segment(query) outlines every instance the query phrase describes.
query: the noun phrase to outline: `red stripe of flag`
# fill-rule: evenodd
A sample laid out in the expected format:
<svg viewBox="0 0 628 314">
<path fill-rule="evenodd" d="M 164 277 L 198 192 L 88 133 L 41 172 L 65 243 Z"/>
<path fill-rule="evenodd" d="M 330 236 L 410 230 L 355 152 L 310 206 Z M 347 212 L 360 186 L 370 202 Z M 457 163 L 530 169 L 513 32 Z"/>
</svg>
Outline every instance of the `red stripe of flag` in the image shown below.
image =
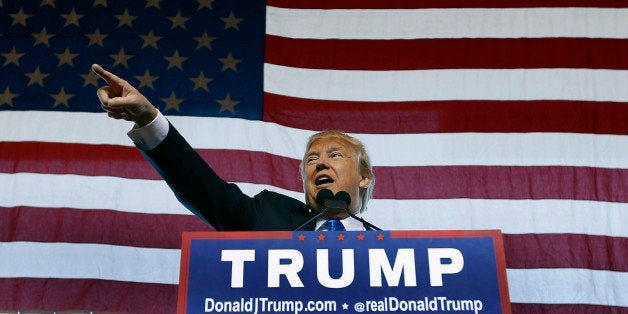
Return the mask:
<svg viewBox="0 0 628 314">
<path fill-rule="evenodd" d="M 382 133 L 386 134 L 401 133 L 506 132 L 555 132 L 609 134 L 625 135 L 628 129 L 628 119 L 617 119 L 617 117 L 628 117 L 628 107 L 625 103 L 546 100 L 536 101 L 487 101 L 483 100 L 461 101 L 360 102 L 321 100 L 296 98 L 266 93 L 265 98 L 264 120 L 291 127 L 317 130 L 323 123 L 327 129 L 338 129 L 354 133 Z"/>
<path fill-rule="evenodd" d="M 628 193 L 624 187 L 628 186 L 628 169 L 615 169 L 560 166 L 426 166 L 424 167 L 378 167 L 374 169 L 376 178 L 382 182 L 395 182 L 394 186 L 388 185 L 380 185 L 375 187 L 375 197 L 386 199 L 390 198 L 403 199 L 435 199 L 458 198 L 487 199 L 560 199 L 589 200 L 615 202 L 628 202 Z"/>
<path fill-rule="evenodd" d="M 65 311 L 72 310 L 101 311 L 117 313 L 176 313 L 177 285 L 140 283 L 89 279 L 25 278 L 0 278 L 0 305 L 0 309 L 41 309 Z"/>
<path fill-rule="evenodd" d="M 622 187 L 628 186 L 628 169 L 624 169 L 560 166 L 425 166 L 391 167 L 378 166 L 373 169 L 379 182 L 395 182 L 395 184 L 379 184 L 375 190 L 375 198 L 386 199 L 436 199 L 459 198 L 488 199 L 566 199 L 617 202 L 628 202 L 628 190 Z M 93 176 L 119 176 L 136 179 L 159 179 L 158 175 L 133 147 L 27 142 L 2 142 L 0 150 L 14 153 L 8 160 L 0 161 L 0 173 L 24 173 L 73 174 Z M 233 182 L 246 182 L 271 185 L 294 191 L 302 191 L 299 170 L 299 160 L 273 155 L 268 153 L 236 150 L 219 150 L 199 149 L 199 153 L 217 172 L 223 179 Z M 118 171 L 131 164 L 135 165 L 122 172 Z M 97 160 L 107 155 L 108 161 Z M 283 173 L 275 177 L 274 173 Z"/>
<path fill-rule="evenodd" d="M 92 209 L 50 208 L 20 206 L 18 207 L 0 207 L 0 241 L 6 242 L 21 241 L 44 242 L 93 243 L 154 248 L 180 249 L 182 241 L 182 233 L 189 231 L 214 231 L 211 227 L 193 215 L 157 214 L 149 214 Z"/>
<path fill-rule="evenodd" d="M 86 279 L 56 279 L 16 278 L 6 279 L 2 278 L 0 282 L 0 295 L 8 297 L 0 299 L 0 308 L 55 309 L 60 309 L 64 311 L 67 309 L 132 313 L 176 313 L 177 285 L 149 284 Z M 549 313 L 562 314 L 585 313 L 624 313 L 626 308 L 620 307 L 580 304 L 533 304 L 511 303 L 513 313 Z"/>
<path fill-rule="evenodd" d="M 301 0 L 266 0 L 267 6 L 301 9 L 409 9 L 432 8 L 517 8 L 540 7 L 595 7 L 622 8 L 626 5 L 624 0 L 559 0 L 555 1 L 549 0 L 529 0 L 513 1 L 491 0 L 435 0 L 427 1 L 405 0 L 389 0 L 385 1 L 375 0 L 321 0 L 317 1 Z"/>
<path fill-rule="evenodd" d="M 0 142 L 0 151 L 4 153 L 0 157 L 0 173 L 29 173 L 70 174 L 93 176 L 112 176 L 128 178 L 161 179 L 159 175 L 148 163 L 137 148 L 111 145 L 92 145 L 68 143 L 46 142 Z"/>
<path fill-rule="evenodd" d="M 266 42 L 265 62 L 273 64 L 301 68 L 347 70 L 406 70 L 429 69 L 467 69 L 471 68 L 494 69 L 539 68 L 586 68 L 628 70 L 628 41 L 621 39 L 555 38 L 526 38 L 488 39 L 484 38 L 395 40 L 349 40 L 327 39 L 296 39 L 267 35 Z"/>
<path fill-rule="evenodd" d="M 19 241 L 44 242 L 97 243 L 126 246 L 177 249 L 181 246 L 181 232 L 186 231 L 209 231 L 209 227 L 193 216 L 177 215 L 153 215 L 117 212 L 109 210 L 85 210 L 64 208 L 60 209 L 24 207 L 0 208 L 0 241 L 6 242 Z M 619 271 L 628 271 L 628 238 L 577 234 L 503 234 L 507 267 L 524 269 L 541 268 L 580 268 Z M 156 239 L 155 234 L 161 235 Z"/>
<path fill-rule="evenodd" d="M 628 238 L 575 234 L 503 234 L 504 245 L 507 268 L 529 269 L 538 268 L 577 268 L 616 271 L 624 272 L 628 271 Z"/>
<path fill-rule="evenodd" d="M 600 305 L 580 304 L 543 304 L 521 303 L 511 303 L 512 313 L 541 313 L 562 314 L 585 313 L 614 313 L 618 314 L 627 312 L 625 307 L 604 306 Z"/>
</svg>

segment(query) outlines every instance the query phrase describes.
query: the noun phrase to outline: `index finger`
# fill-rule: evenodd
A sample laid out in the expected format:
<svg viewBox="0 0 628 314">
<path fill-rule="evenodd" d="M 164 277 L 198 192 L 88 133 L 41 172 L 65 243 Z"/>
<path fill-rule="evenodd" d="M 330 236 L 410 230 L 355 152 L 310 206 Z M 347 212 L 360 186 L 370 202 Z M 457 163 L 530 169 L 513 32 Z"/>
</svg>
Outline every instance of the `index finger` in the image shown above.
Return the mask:
<svg viewBox="0 0 628 314">
<path fill-rule="evenodd" d="M 99 65 L 97 64 L 92 64 L 92 69 L 96 74 L 102 78 L 110 85 L 114 83 L 120 85 L 125 82 L 125 81 L 114 74 L 106 70 Z"/>
</svg>

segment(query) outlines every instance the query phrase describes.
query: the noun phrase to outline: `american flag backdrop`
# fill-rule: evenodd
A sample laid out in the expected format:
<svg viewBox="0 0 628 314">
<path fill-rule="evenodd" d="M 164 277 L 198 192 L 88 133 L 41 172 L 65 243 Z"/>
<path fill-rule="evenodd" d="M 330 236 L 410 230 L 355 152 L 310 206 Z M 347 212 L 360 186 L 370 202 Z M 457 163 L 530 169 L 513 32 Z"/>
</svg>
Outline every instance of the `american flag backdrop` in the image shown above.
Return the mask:
<svg viewBox="0 0 628 314">
<path fill-rule="evenodd" d="M 156 105 L 225 180 L 236 182 L 249 196 L 268 188 L 303 200 L 298 164 L 308 136 L 321 129 L 342 129 L 365 141 L 374 163 L 377 185 L 365 218 L 384 229 L 501 229 L 504 234 L 509 292 L 514 313 L 628 313 L 628 2 L 624 0 L 332 0 L 226 0 L 34 1 L 0 0 L 0 312 L 33 311 L 79 311 L 138 313 L 171 313 L 175 312 L 182 231 L 212 230 L 182 207 L 124 133 L 132 126 L 128 122 L 109 119 L 101 110 L 95 91 L 105 83 L 90 72 L 90 65 L 96 62 L 132 83 Z"/>
</svg>

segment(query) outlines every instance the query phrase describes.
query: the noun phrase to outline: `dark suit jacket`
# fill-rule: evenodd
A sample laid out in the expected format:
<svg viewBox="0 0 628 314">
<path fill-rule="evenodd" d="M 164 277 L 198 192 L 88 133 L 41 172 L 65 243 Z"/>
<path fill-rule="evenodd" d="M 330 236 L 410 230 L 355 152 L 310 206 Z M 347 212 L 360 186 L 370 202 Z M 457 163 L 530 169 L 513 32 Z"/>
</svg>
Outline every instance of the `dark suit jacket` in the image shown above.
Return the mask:
<svg viewBox="0 0 628 314">
<path fill-rule="evenodd" d="M 308 206 L 302 202 L 284 195 L 265 190 L 253 197 L 246 196 L 235 184 L 224 182 L 187 142 L 171 124 L 169 132 L 165 140 L 152 150 L 143 151 L 144 155 L 165 180 L 181 203 L 196 215 L 208 223 L 217 230 L 293 230 L 300 226 L 314 216 Z M 302 230 L 314 230 L 316 222 L 312 221 L 302 228 Z"/>
</svg>

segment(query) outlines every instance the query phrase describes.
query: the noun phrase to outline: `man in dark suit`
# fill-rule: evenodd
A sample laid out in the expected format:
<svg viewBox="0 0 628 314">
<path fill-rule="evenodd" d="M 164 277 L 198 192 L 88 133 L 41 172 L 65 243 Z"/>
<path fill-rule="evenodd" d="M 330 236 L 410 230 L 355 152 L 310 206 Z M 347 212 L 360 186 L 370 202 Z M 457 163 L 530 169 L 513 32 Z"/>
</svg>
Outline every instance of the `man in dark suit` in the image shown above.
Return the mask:
<svg viewBox="0 0 628 314">
<path fill-rule="evenodd" d="M 316 219 L 312 219 L 324 209 L 316 201 L 316 196 L 321 189 L 328 189 L 335 193 L 342 191 L 347 192 L 351 199 L 348 210 L 355 214 L 363 212 L 372 194 L 374 178 L 368 154 L 360 141 L 341 132 L 333 131 L 320 132 L 312 136 L 306 146 L 306 150 L 301 166 L 305 195 L 305 203 L 281 194 L 265 190 L 253 197 L 244 194 L 237 185 L 223 181 L 196 152 L 162 114 L 136 89 L 127 82 L 97 65 L 92 65 L 93 70 L 109 84 L 99 89 L 98 94 L 102 107 L 110 117 L 135 122 L 134 127 L 128 134 L 147 159 L 161 175 L 184 206 L 217 230 L 292 230 L 299 228 L 306 230 L 330 229 L 335 230 L 364 230 L 365 226 L 359 221 L 351 217 L 342 209 L 329 209 Z"/>
</svg>

